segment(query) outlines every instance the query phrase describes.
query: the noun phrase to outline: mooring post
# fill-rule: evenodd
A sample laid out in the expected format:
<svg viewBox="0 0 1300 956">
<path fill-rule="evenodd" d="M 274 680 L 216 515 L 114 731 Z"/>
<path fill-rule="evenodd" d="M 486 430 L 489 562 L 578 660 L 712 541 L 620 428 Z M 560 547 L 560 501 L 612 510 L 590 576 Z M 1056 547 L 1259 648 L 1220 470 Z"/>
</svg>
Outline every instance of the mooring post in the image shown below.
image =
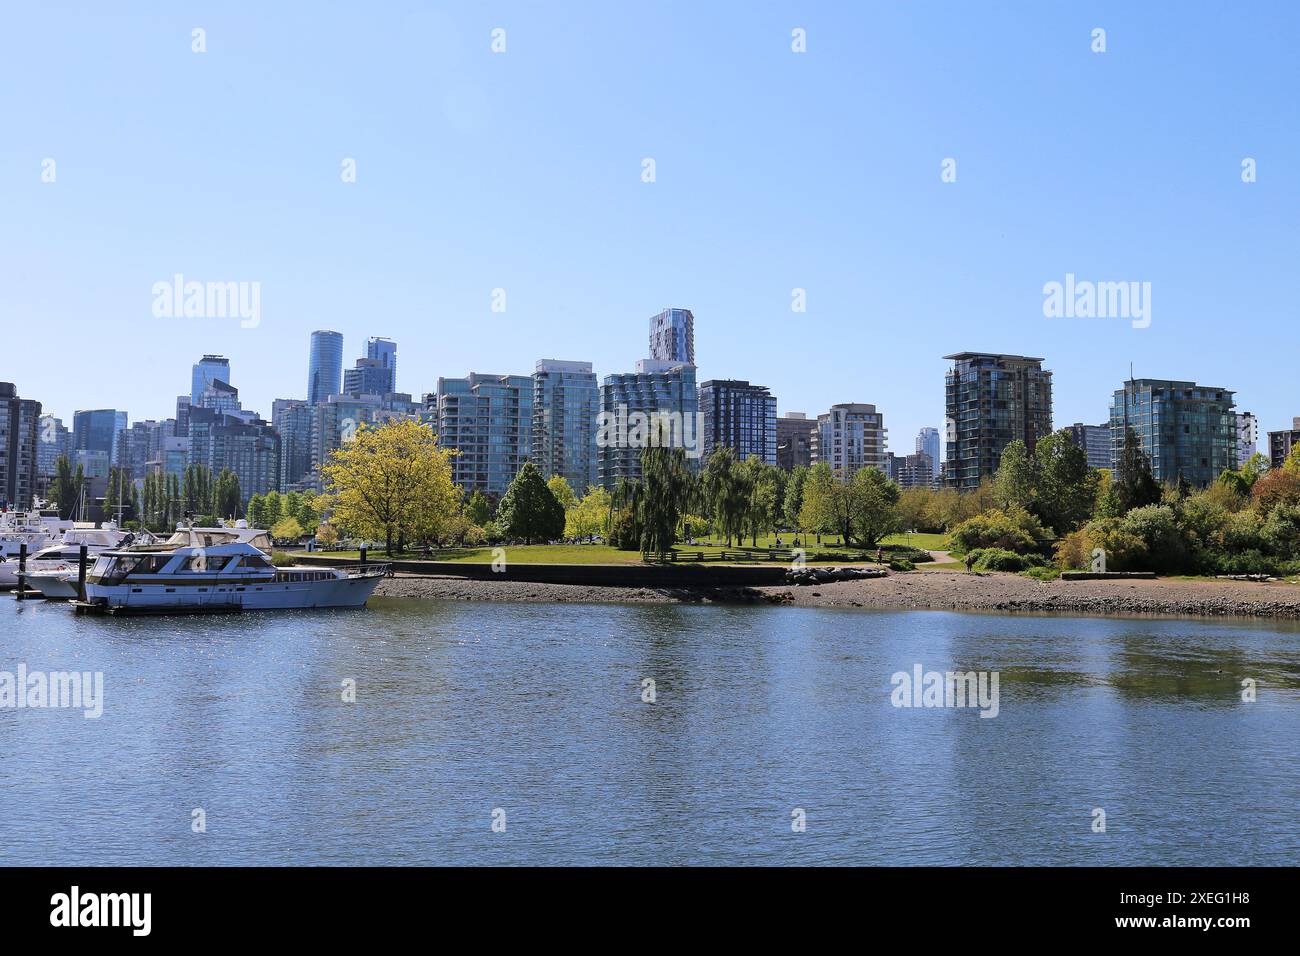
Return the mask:
<svg viewBox="0 0 1300 956">
<path fill-rule="evenodd" d="M 19 568 L 16 598 L 18 600 L 25 600 L 25 576 L 27 552 L 27 545 L 25 541 L 20 544 L 19 557 Z"/>
<path fill-rule="evenodd" d="M 360 564 L 364 567 L 367 563 L 367 547 L 363 544 L 360 549 Z"/>
<path fill-rule="evenodd" d="M 78 591 L 78 597 L 81 602 L 86 602 L 86 585 L 88 554 L 88 548 L 86 544 L 82 544 L 79 548 Z"/>
</svg>

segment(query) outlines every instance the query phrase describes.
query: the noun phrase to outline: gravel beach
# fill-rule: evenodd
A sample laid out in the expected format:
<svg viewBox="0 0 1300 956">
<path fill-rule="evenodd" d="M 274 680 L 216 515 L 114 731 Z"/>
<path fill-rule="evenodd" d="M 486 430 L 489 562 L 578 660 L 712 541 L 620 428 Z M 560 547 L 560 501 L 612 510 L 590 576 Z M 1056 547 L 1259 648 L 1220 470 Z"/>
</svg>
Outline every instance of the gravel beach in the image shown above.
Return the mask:
<svg viewBox="0 0 1300 956">
<path fill-rule="evenodd" d="M 1280 583 L 1253 583 L 1211 580 L 1038 581 L 1011 574 L 975 574 L 937 571 L 894 574 L 883 578 L 801 586 L 704 589 L 654 589 L 471 580 L 450 577 L 398 576 L 381 582 L 375 596 L 448 600 L 527 601 L 554 603 L 769 603 L 805 606 L 880 609 L 919 609 L 1116 615 L 1153 614 L 1189 617 L 1242 617 L 1300 619 L 1300 586 Z"/>
</svg>

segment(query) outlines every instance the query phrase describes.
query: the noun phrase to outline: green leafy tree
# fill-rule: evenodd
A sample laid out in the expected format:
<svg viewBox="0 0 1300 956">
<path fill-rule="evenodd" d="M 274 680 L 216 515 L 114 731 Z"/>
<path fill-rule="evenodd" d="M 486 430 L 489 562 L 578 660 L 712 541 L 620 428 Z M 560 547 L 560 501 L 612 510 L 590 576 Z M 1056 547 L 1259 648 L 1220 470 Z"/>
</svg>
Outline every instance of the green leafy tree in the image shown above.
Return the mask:
<svg viewBox="0 0 1300 956">
<path fill-rule="evenodd" d="M 791 528 L 800 528 L 799 516 L 803 501 L 803 494 L 804 486 L 809 470 L 807 466 L 799 465 L 793 468 L 786 481 L 782 504 L 782 513 L 785 524 Z"/>
<path fill-rule="evenodd" d="M 681 516 L 688 511 L 694 495 L 693 478 L 687 465 L 685 449 L 680 447 L 665 447 L 666 442 L 653 442 L 642 450 L 642 493 L 638 502 L 641 531 L 641 551 L 643 555 L 654 555 L 662 560 L 672 551 Z"/>
<path fill-rule="evenodd" d="M 588 488 L 587 493 L 566 513 L 565 536 L 575 538 L 582 538 L 607 535 L 611 500 L 609 492 L 602 487 L 593 485 Z"/>
<path fill-rule="evenodd" d="M 718 533 L 724 536 L 726 546 L 730 546 L 734 538 L 743 537 L 750 501 L 750 492 L 746 482 L 748 476 L 738 464 L 734 450 L 727 446 L 718 446 L 713 449 L 705 463 L 702 476 L 703 494 L 714 525 Z"/>
<path fill-rule="evenodd" d="M 290 516 L 286 516 L 279 519 L 270 530 L 272 538 L 276 540 L 296 540 L 303 536 L 305 532 L 303 528 L 296 518 Z"/>
<path fill-rule="evenodd" d="M 1033 511 L 1038 475 L 1037 461 L 1023 440 L 1013 440 L 1003 449 L 994 481 L 999 503 L 1003 509 L 1021 508 Z"/>
<path fill-rule="evenodd" d="M 1159 504 L 1162 496 L 1160 487 L 1154 478 L 1148 456 L 1142 451 L 1140 441 L 1131 426 L 1126 432 L 1122 453 L 1116 467 L 1116 473 L 1113 487 L 1121 515 L 1135 508 Z"/>
<path fill-rule="evenodd" d="M 860 468 L 846 485 L 850 518 L 848 527 L 853 541 L 864 547 L 874 547 L 882 538 L 900 529 L 897 508 L 900 493 L 897 486 L 877 467 Z M 847 534 L 844 542 L 849 543 L 850 538 Z"/>
<path fill-rule="evenodd" d="M 567 480 L 559 475 L 553 475 L 546 483 L 548 488 L 567 513 L 577 502 L 577 497 Z"/>
<path fill-rule="evenodd" d="M 834 504 L 834 497 L 837 480 L 829 462 L 817 462 L 809 470 L 804 483 L 798 526 L 802 532 L 817 534 L 828 533 L 835 529 L 837 520 Z"/>
<path fill-rule="evenodd" d="M 773 529 L 779 516 L 781 481 L 781 472 L 776 466 L 767 464 L 755 454 L 741 465 L 742 482 L 748 493 L 748 500 L 745 512 L 745 520 L 751 539 L 751 545 L 757 547 L 759 535 L 765 535 Z"/>
<path fill-rule="evenodd" d="M 508 537 L 531 544 L 535 541 L 546 541 L 563 537 L 565 524 L 565 510 L 549 488 L 536 467 L 531 461 L 526 461 L 511 483 L 501 501 L 496 518 L 497 524 Z"/>
<path fill-rule="evenodd" d="M 476 490 L 471 494 L 465 506 L 465 514 L 472 524 L 481 527 L 486 526 L 492 518 L 493 512 L 491 501 L 480 491 Z"/>
<path fill-rule="evenodd" d="M 1098 471 L 1089 467 L 1085 451 L 1075 443 L 1069 430 L 1063 428 L 1037 441 L 1034 452 L 1036 479 L 1033 510 L 1044 524 L 1054 530 L 1058 535 L 1070 532 L 1089 520 L 1097 494 L 1099 480 Z"/>
</svg>

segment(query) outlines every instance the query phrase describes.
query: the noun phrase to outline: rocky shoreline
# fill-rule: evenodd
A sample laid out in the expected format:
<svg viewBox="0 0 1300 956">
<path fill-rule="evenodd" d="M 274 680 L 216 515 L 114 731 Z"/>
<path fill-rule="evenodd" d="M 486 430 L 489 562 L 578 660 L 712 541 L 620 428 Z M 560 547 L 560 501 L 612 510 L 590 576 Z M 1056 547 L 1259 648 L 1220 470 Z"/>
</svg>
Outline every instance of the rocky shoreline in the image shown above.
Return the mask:
<svg viewBox="0 0 1300 956">
<path fill-rule="evenodd" d="M 895 610 L 927 609 L 936 610 L 1104 615 L 1159 615 L 1195 618 L 1238 617 L 1300 620 L 1300 586 L 1282 583 L 1261 583 L 1202 579 L 1040 581 L 1009 574 L 932 571 L 892 574 L 886 577 L 809 584 L 738 588 L 637 588 L 474 580 L 461 578 L 402 575 L 382 581 L 375 593 L 379 597 L 445 600 L 512 601 L 555 603 L 734 603 Z"/>
</svg>

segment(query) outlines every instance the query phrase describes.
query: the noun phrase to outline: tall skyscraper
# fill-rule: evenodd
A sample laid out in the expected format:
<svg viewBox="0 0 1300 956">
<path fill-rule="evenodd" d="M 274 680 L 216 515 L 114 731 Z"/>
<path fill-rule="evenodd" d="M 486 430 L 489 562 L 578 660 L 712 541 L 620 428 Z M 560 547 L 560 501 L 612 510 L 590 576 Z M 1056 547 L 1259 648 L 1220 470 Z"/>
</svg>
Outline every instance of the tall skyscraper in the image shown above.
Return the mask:
<svg viewBox="0 0 1300 956">
<path fill-rule="evenodd" d="M 776 419 L 777 447 L 777 463 L 783 470 L 790 471 L 797 467 L 809 467 L 812 463 L 811 449 L 817 424 L 816 419 L 809 419 L 804 412 L 791 411 Z"/>
<path fill-rule="evenodd" d="M 702 439 L 703 457 L 707 459 L 715 447 L 726 446 L 735 450 L 737 460 L 744 461 L 756 455 L 767 464 L 775 465 L 777 461 L 777 400 L 766 386 L 752 385 L 747 381 L 733 380 L 709 380 L 699 385 L 699 409 L 702 414 Z"/>
<path fill-rule="evenodd" d="M 1255 415 L 1250 412 L 1241 412 L 1236 414 L 1237 454 L 1238 467 L 1245 465 L 1258 451 L 1258 440 L 1259 436 L 1258 421 Z"/>
<path fill-rule="evenodd" d="M 927 426 L 921 428 L 916 438 L 915 451 L 924 453 L 930 457 L 935 478 L 941 474 L 940 447 L 940 431 L 936 428 Z"/>
<path fill-rule="evenodd" d="M 659 439 L 671 447 L 681 447 L 687 450 L 688 467 L 698 468 L 702 453 L 702 428 L 699 421 L 696 370 L 693 365 L 648 359 L 639 361 L 635 372 L 606 375 L 601 386 L 601 422 L 603 427 L 598 426 L 598 464 L 600 485 L 613 491 L 619 479 L 636 480 L 641 477 L 641 454 L 647 442 L 640 437 L 637 423 L 639 418 L 654 417 L 657 423 L 672 422 L 672 431 Z"/>
<path fill-rule="evenodd" d="M 73 417 L 73 443 L 75 459 L 72 465 L 82 464 L 87 477 L 100 477 L 108 475 L 109 468 L 118 464 L 122 433 L 127 429 L 127 412 L 113 409 L 77 410 Z"/>
<path fill-rule="evenodd" d="M 270 424 L 258 418 L 247 419 L 235 416 L 216 408 L 194 407 L 191 416 L 189 442 L 190 462 L 210 468 L 214 476 L 228 468 L 239 480 L 241 505 L 246 505 L 251 496 L 279 489 L 280 438 Z"/>
<path fill-rule="evenodd" d="M 180 437 L 184 437 L 188 436 L 188 431 L 190 412 L 193 403 L 191 397 L 187 395 L 182 395 L 177 397 L 176 404 L 176 435 Z"/>
<path fill-rule="evenodd" d="M 1237 467 L 1237 426 L 1233 391 L 1186 381 L 1143 379 L 1130 379 L 1113 393 L 1110 417 L 1113 466 L 1117 466 L 1122 455 L 1127 428 L 1134 431 L 1144 453 L 1149 457 L 1153 474 L 1157 481 L 1172 484 L 1183 478 L 1196 487 L 1207 487 L 1224 471 Z"/>
<path fill-rule="evenodd" d="M 74 456 L 71 431 L 64 426 L 62 419 L 47 414 L 41 416 L 40 431 L 37 453 L 37 478 L 51 478 L 56 475 L 58 457 L 67 457 L 71 463 Z"/>
<path fill-rule="evenodd" d="M 460 454 L 451 458 L 453 480 L 469 493 L 475 490 L 502 496 L 532 451 L 532 430 L 534 381 L 531 376 L 472 373 L 464 378 L 439 378 L 437 385 L 438 438 L 440 447 L 458 449 Z"/>
<path fill-rule="evenodd" d="M 1085 452 L 1089 468 L 1111 469 L 1111 439 L 1109 422 L 1101 425 L 1088 425 L 1081 423 L 1075 423 L 1070 426 L 1071 437 L 1075 445 Z"/>
<path fill-rule="evenodd" d="M 307 485 L 312 467 L 312 440 L 315 418 L 314 409 L 303 400 L 277 399 L 273 402 L 272 423 L 281 440 L 279 486 L 282 491 L 303 490 Z"/>
<path fill-rule="evenodd" d="M 818 417 L 816 430 L 813 435 L 812 456 L 814 463 L 828 462 L 833 470 L 846 479 L 862 468 L 873 467 L 886 471 L 885 447 L 887 431 L 883 424 L 883 417 L 874 404 L 858 403 L 840 403 L 832 406 L 828 412 Z"/>
<path fill-rule="evenodd" d="M 192 383 L 190 399 L 192 405 L 198 405 L 205 389 L 215 381 L 219 380 L 228 384 L 232 381 L 229 361 L 226 357 L 217 355 L 204 355 L 201 360 L 192 366 Z"/>
<path fill-rule="evenodd" d="M 0 507 L 24 509 L 31 507 L 36 485 L 39 441 L 41 437 L 41 402 L 19 398 L 14 383 L 0 382 Z"/>
<path fill-rule="evenodd" d="M 381 394 L 396 393 L 397 344 L 393 341 L 383 337 L 369 337 L 367 344 L 367 353 L 366 358 L 379 363 L 379 367 L 387 371 L 387 388 Z"/>
<path fill-rule="evenodd" d="M 1052 417 L 1052 373 L 1042 368 L 1043 358 L 993 353 L 962 352 L 944 357 L 955 364 L 945 375 L 946 425 L 945 482 L 950 486 L 963 490 L 975 489 L 983 479 L 996 473 L 1003 449 L 1013 440 L 1021 440 L 1032 450 L 1037 440 L 1050 434 Z"/>
<path fill-rule="evenodd" d="M 650 357 L 656 361 L 695 365 L 694 339 L 694 317 L 692 312 L 686 309 L 670 308 L 650 318 Z"/>
<path fill-rule="evenodd" d="M 307 392 L 307 403 L 313 405 L 324 401 L 331 395 L 340 393 L 341 387 L 343 355 L 343 336 L 339 333 L 327 330 L 319 330 L 312 333 L 310 341 L 309 366 Z"/>
<path fill-rule="evenodd" d="M 591 362 L 537 360 L 533 377 L 532 459 L 544 476 L 561 475 L 579 496 L 585 494 L 588 486 L 596 483 L 598 475 L 596 433 L 599 408 L 599 388 Z"/>
</svg>

